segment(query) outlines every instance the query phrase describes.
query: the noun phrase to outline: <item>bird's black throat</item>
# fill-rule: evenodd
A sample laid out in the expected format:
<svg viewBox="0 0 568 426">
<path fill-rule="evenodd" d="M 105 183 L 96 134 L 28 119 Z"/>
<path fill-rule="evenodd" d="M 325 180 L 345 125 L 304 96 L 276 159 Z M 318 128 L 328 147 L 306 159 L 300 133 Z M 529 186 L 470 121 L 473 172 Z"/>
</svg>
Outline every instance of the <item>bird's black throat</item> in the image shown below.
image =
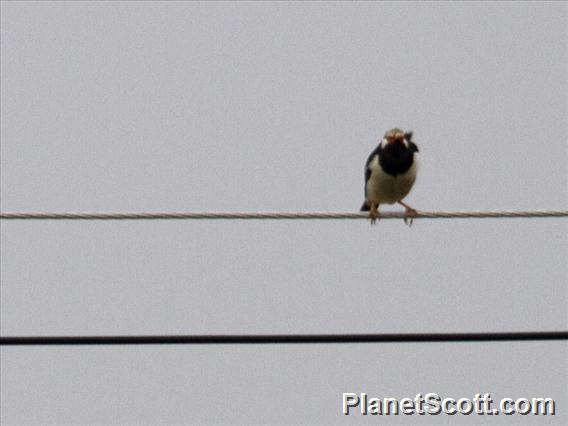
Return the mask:
<svg viewBox="0 0 568 426">
<path fill-rule="evenodd" d="M 410 142 L 408 147 L 402 143 L 393 143 L 389 144 L 383 148 L 379 148 L 379 163 L 384 172 L 394 176 L 404 173 L 410 169 L 414 160 L 414 152 L 419 151 L 414 143 Z"/>
</svg>

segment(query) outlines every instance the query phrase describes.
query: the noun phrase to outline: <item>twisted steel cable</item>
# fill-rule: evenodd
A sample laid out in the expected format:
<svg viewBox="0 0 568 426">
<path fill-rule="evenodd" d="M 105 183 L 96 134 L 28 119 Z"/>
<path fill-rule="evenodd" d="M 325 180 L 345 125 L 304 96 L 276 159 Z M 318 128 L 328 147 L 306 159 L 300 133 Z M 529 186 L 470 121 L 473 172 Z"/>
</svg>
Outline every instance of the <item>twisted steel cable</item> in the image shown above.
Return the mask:
<svg viewBox="0 0 568 426">
<path fill-rule="evenodd" d="M 322 220 L 345 219 L 368 219 L 368 213 L 364 212 L 209 212 L 202 212 L 6 212 L 0 213 L 0 219 L 7 220 L 201 220 L 205 219 L 244 220 Z M 415 219 L 448 219 L 489 218 L 539 218 L 568 217 L 568 210 L 535 210 L 531 211 L 419 211 Z M 380 214 L 379 219 L 403 219 L 406 215 L 402 212 L 386 212 Z"/>
</svg>

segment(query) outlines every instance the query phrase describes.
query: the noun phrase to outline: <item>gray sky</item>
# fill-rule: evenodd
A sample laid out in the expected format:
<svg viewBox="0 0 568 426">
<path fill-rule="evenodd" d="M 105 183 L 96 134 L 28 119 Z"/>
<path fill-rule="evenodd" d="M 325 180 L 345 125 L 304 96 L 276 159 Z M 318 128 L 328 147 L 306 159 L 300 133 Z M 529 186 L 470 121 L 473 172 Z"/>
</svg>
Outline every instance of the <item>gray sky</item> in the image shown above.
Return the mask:
<svg viewBox="0 0 568 426">
<path fill-rule="evenodd" d="M 1 211 L 47 211 L 358 210 L 363 200 L 363 164 L 387 128 L 414 130 L 422 161 L 417 183 L 406 202 L 420 210 L 567 209 L 568 3 L 379 3 L 1 2 Z M 252 333 L 452 332 L 557 330 L 568 328 L 568 224 L 564 219 L 516 220 L 417 220 L 410 230 L 401 221 L 383 221 L 373 228 L 365 221 L 1 222 L 1 335 Z M 430 392 L 457 398 L 490 392 L 494 398 L 553 397 L 558 403 L 557 425 L 568 423 L 568 343 L 533 343 L 276 346 L 94 347 L 2 347 L 1 352 L 1 423 L 215 422 L 428 423 L 460 422 L 535 423 L 535 417 L 346 417 L 341 414 L 342 392 L 364 392 L 377 397 L 409 397 Z"/>
</svg>

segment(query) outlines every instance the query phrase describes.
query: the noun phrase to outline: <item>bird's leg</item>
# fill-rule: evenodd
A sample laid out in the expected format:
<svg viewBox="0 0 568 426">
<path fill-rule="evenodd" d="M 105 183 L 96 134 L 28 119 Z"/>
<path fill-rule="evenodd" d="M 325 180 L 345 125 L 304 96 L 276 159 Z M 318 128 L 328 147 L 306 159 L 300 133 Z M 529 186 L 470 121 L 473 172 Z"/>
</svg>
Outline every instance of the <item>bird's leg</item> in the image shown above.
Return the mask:
<svg viewBox="0 0 568 426">
<path fill-rule="evenodd" d="M 398 203 L 405 207 L 405 216 L 404 221 L 408 226 L 412 226 L 413 220 L 413 218 L 417 217 L 418 213 L 415 209 L 409 206 L 403 202 L 402 201 L 398 201 Z"/>
<path fill-rule="evenodd" d="M 371 202 L 370 205 L 370 209 L 369 216 L 371 220 L 371 224 L 374 225 L 379 216 L 378 208 L 380 204 Z"/>
</svg>

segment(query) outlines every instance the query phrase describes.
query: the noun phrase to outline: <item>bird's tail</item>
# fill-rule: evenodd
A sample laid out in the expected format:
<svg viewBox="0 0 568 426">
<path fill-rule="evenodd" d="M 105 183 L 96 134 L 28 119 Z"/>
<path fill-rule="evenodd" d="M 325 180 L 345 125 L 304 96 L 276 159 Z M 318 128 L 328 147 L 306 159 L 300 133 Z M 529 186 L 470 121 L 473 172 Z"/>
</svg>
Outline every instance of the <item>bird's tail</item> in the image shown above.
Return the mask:
<svg viewBox="0 0 568 426">
<path fill-rule="evenodd" d="M 370 211 L 370 207 L 367 201 L 365 201 L 361 207 L 360 211 Z"/>
</svg>

